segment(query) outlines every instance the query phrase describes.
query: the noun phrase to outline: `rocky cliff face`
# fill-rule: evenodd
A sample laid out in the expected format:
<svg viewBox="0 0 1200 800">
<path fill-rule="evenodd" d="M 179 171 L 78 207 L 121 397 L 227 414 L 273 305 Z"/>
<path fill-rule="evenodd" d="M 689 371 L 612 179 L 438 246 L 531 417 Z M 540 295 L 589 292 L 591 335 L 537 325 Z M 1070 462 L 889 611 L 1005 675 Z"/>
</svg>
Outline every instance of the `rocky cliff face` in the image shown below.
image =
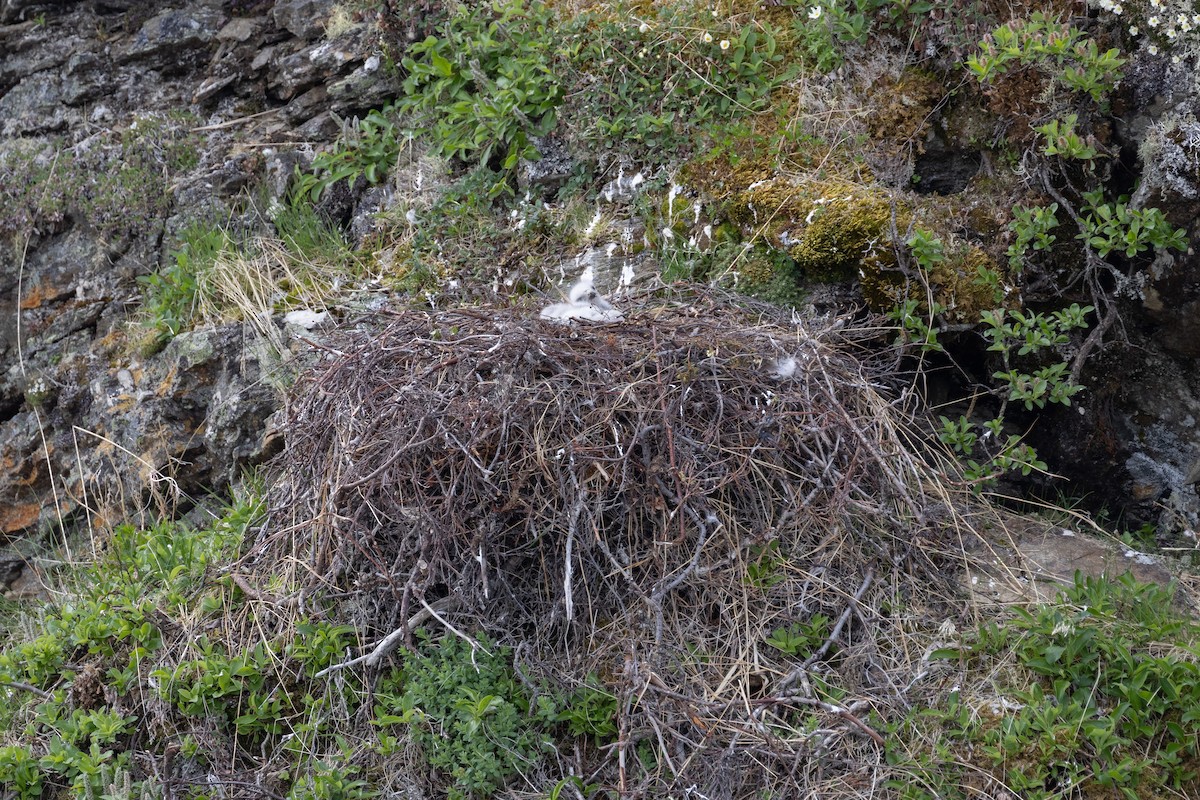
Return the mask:
<svg viewBox="0 0 1200 800">
<path fill-rule="evenodd" d="M 268 420 L 280 404 L 269 359 L 240 322 L 184 333 L 156 352 L 139 323 L 140 278 L 168 266 L 180 231 L 197 218 L 252 230 L 257 223 L 251 207 L 283 196 L 293 169 L 341 132 L 340 120 L 379 106 L 400 92 L 372 21 L 327 0 L 150 4 L 109 0 L 54 2 L 0 2 L 0 447 L 0 533 L 13 539 L 90 514 L 120 519 L 156 498 L 165 503 L 221 487 L 272 452 Z M 1200 502 L 1186 478 L 1200 451 L 1200 321 L 1200 270 L 1191 249 L 1163 257 L 1121 298 L 1120 320 L 1083 375 L 1089 388 L 1072 409 L 1039 420 L 1032 434 L 1055 468 L 1074 479 L 1072 494 L 1088 494 L 1176 536 L 1200 527 Z M 1142 51 L 1120 91 L 1122 123 L 1114 133 L 1135 194 L 1195 235 L 1200 207 L 1200 91 L 1181 69 Z M 959 193 L 987 158 L 956 148 L 937 118 L 919 168 L 928 190 Z M 338 216 L 360 234 L 370 227 L 364 211 L 388 203 L 386 188 L 341 199 Z"/>
<path fill-rule="evenodd" d="M 0 7 L 0 315 L 0 534 L 13 539 L 86 514 L 122 518 L 155 498 L 173 505 L 190 496 L 220 488 L 268 453 L 266 421 L 281 402 L 252 337 L 237 323 L 179 335 L 158 353 L 148 346 L 138 314 L 142 293 L 137 280 L 169 264 L 174 235 L 192 219 L 252 225 L 245 216 L 249 191 L 282 195 L 294 165 L 339 131 L 338 115 L 350 116 L 381 102 L 397 90 L 383 71 L 364 23 L 324 2 L 146 4 L 129 2 L 31 3 L 14 0 Z"/>
</svg>

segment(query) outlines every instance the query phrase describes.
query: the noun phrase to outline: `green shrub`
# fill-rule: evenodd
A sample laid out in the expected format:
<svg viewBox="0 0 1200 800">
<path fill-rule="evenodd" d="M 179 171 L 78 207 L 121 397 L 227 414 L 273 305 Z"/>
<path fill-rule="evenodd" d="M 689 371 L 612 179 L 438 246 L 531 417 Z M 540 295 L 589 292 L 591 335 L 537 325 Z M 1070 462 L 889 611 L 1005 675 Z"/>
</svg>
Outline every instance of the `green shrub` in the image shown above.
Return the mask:
<svg viewBox="0 0 1200 800">
<path fill-rule="evenodd" d="M 458 4 L 441 33 L 412 46 L 402 63 L 407 75 L 397 109 L 416 129 L 429 134 L 436 151 L 442 155 L 488 164 L 493 154 L 501 156 L 504 170 L 515 167 L 519 159 L 539 156 L 531 139 L 547 134 L 554 126 L 562 92 L 553 68 L 555 41 L 553 12 L 541 2 L 525 4 L 524 0 L 494 0 L 489 5 Z"/>
<path fill-rule="evenodd" d="M 423 633 L 417 651 L 406 655 L 402 671 L 387 680 L 377 698 L 376 725 L 406 724 L 430 764 L 450 779 L 449 798 L 487 797 L 504 787 L 513 776 L 534 766 L 542 757 L 546 745 L 537 721 L 529 718 L 530 701 L 525 689 L 517 680 L 510 662 L 510 652 L 482 638 L 476 647 L 450 634 L 436 642 Z"/>
<path fill-rule="evenodd" d="M 43 776 L 36 757 L 25 746 L 0 746 L 0 785 L 7 786 L 15 794 L 16 800 L 40 800 L 42 793 Z"/>
<path fill-rule="evenodd" d="M 351 187 L 361 175 L 370 184 L 380 183 L 395 164 L 401 149 L 401 144 L 393 117 L 395 113 L 393 104 L 380 109 L 371 110 L 364 119 L 343 125 L 342 137 L 334 149 L 316 154 L 309 172 L 296 171 L 297 180 L 295 192 L 297 197 L 318 201 L 327 188 L 343 180 Z"/>
<path fill-rule="evenodd" d="M 225 230 L 205 223 L 195 223 L 182 230 L 180 246 L 169 254 L 169 263 L 161 270 L 138 278 L 144 289 L 143 307 L 148 317 L 146 324 L 157 332 L 161 345 L 180 333 L 191 321 L 198 307 L 200 286 L 198 276 L 233 246 Z"/>
<path fill-rule="evenodd" d="M 1076 237 L 1083 240 L 1103 258 L 1113 251 L 1123 254 L 1127 258 L 1133 258 L 1152 247 L 1162 250 L 1170 248 L 1187 250 L 1187 233 L 1185 229 L 1177 229 L 1168 223 L 1160 210 L 1155 208 L 1137 209 L 1129 207 L 1128 198 L 1123 196 L 1113 203 L 1104 202 L 1102 189 L 1083 194 L 1087 205 L 1082 219 L 1083 229 Z"/>
<path fill-rule="evenodd" d="M 1042 71 L 1066 88 L 1088 94 L 1095 102 L 1100 102 L 1122 77 L 1120 69 L 1125 62 L 1116 48 L 1101 52 L 1094 40 L 1087 38 L 1080 30 L 1059 22 L 1042 12 L 1035 12 L 1028 17 L 996 27 L 979 46 L 979 52 L 969 57 L 965 63 L 970 72 L 984 85 L 991 83 L 999 76 L 1017 67 L 1032 67 Z"/>
<path fill-rule="evenodd" d="M 1003 714 L 998 725 L 981 725 L 970 732 L 994 766 L 1004 769 L 1005 784 L 1029 799 L 1060 797 L 1065 786 L 1076 787 L 1078 792 L 1112 790 L 1131 800 L 1169 789 L 1186 795 L 1196 786 L 1200 741 L 1196 736 L 1200 715 L 1200 625 L 1172 608 L 1173 588 L 1139 583 L 1128 573 L 1115 582 L 1077 575 L 1073 586 L 1064 590 L 1058 602 L 1029 610 L 1019 609 L 1015 620 L 1004 626 L 986 625 L 965 652 L 972 658 L 987 659 L 1010 653 L 1035 677 L 1034 685 L 1009 688 L 1021 705 Z"/>
<path fill-rule="evenodd" d="M 772 93 L 798 73 L 799 66 L 784 59 L 791 36 L 765 17 L 751 22 L 722 17 L 699 6 L 672 3 L 653 6 L 635 18 L 622 7 L 613 12 L 595 11 L 583 14 L 562 30 L 562 53 L 571 73 L 563 116 L 569 135 L 585 144 L 611 148 L 659 163 L 701 145 L 697 140 L 715 136 L 729 122 L 772 109 Z"/>
</svg>

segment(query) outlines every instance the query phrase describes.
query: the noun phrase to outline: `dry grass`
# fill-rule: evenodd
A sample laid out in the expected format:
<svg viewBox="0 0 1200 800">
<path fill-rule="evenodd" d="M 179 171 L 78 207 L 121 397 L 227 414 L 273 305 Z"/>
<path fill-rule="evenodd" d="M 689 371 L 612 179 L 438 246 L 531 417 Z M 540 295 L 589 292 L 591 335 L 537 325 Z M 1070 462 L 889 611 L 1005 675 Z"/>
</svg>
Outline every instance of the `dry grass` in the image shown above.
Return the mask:
<svg viewBox="0 0 1200 800">
<path fill-rule="evenodd" d="M 809 322 L 723 295 L 699 291 L 658 300 L 619 326 L 572 328 L 537 321 L 535 308 L 396 312 L 381 331 L 351 333 L 298 389 L 270 525 L 247 559 L 267 573 L 290 559 L 312 589 L 349 590 L 368 635 L 410 632 L 409 619 L 435 619 L 465 637 L 480 631 L 517 648 L 518 669 L 532 680 L 576 687 L 592 672 L 619 698 L 620 739 L 612 748 L 574 755 L 576 774 L 596 775 L 626 796 L 657 796 L 695 784 L 708 796 L 743 797 L 763 789 L 819 791 L 821 796 L 867 796 L 887 777 L 880 723 L 912 707 L 937 623 L 964 606 L 953 581 L 973 524 L 962 515 L 981 506 L 948 483 L 934 448 L 927 449 L 860 346 L 873 332 L 854 331 L 839 320 Z M 809 627 L 791 654 L 765 643 L 775 631 Z M 359 659 L 376 665 L 386 647 Z"/>
<path fill-rule="evenodd" d="M 281 308 L 300 308 L 315 311 L 327 311 L 332 300 L 344 286 L 349 274 L 345 264 L 329 263 L 321 259 L 303 259 L 277 239 L 259 236 L 245 252 L 225 251 L 198 278 L 200 282 L 198 319 L 209 324 L 241 319 L 276 352 L 286 352 L 286 343 L 275 319 Z"/>
</svg>

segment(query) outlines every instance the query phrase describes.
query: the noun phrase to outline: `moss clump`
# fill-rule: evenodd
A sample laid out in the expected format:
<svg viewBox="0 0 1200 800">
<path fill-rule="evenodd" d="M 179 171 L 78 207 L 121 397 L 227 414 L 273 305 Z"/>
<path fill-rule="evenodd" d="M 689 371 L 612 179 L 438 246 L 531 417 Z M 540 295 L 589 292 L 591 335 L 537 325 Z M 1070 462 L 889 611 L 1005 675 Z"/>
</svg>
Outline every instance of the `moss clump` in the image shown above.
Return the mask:
<svg viewBox="0 0 1200 800">
<path fill-rule="evenodd" d="M 934 118 L 934 110 L 947 94 L 944 81 L 928 71 L 916 68 L 907 68 L 895 78 L 886 78 L 874 84 L 868 93 L 867 115 L 864 121 L 869 135 L 874 141 L 902 144 L 914 143 L 918 152 L 924 152 L 923 143 Z"/>
<path fill-rule="evenodd" d="M 739 267 L 739 289 L 749 295 L 781 306 L 797 306 L 803 301 L 805 294 L 801 287 L 799 270 L 794 260 L 782 252 L 762 247 L 757 247 L 747 251 L 743 262 Z"/>
<path fill-rule="evenodd" d="M 984 270 L 1000 274 L 1005 272 L 990 255 L 973 244 L 950 249 L 945 260 L 934 269 L 930 277 L 938 300 L 945 308 L 944 317 L 950 323 L 978 323 L 981 312 L 995 308 L 993 290 L 979 278 Z"/>
<path fill-rule="evenodd" d="M 892 261 L 888 244 L 893 220 L 893 204 L 882 190 L 833 183 L 823 187 L 820 196 L 813 199 L 811 208 L 805 216 L 806 225 L 797 235 L 793 232 L 789 237 L 788 252 L 808 277 L 823 281 L 852 279 L 868 261 L 874 268 L 882 268 Z"/>
</svg>

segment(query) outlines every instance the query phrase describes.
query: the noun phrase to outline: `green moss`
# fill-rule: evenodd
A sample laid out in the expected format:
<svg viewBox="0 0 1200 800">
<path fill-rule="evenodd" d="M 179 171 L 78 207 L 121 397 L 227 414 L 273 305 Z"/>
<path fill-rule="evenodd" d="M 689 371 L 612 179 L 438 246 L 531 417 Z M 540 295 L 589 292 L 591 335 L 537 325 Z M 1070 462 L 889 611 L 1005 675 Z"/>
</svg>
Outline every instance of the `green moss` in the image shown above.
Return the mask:
<svg viewBox="0 0 1200 800">
<path fill-rule="evenodd" d="M 868 92 L 867 115 L 864 121 L 871 138 L 877 141 L 900 144 L 914 144 L 918 152 L 924 151 L 922 144 L 934 118 L 934 110 L 947 92 L 945 79 L 923 69 L 911 67 L 901 72 L 897 78 L 886 78 L 875 83 Z"/>
<path fill-rule="evenodd" d="M 979 247 L 970 244 L 949 250 L 946 260 L 937 266 L 931 276 L 939 303 L 945 307 L 944 318 L 951 323 L 976 323 L 983 311 L 991 310 L 994 306 L 992 289 L 979 279 L 980 270 L 988 270 L 1001 274 L 1005 271 L 995 260 Z"/>
<path fill-rule="evenodd" d="M 889 258 L 888 242 L 892 219 L 892 205 L 882 192 L 859 187 L 828 185 L 819 197 L 813 198 L 811 208 L 805 216 L 806 227 L 801 230 L 796 242 L 788 247 L 788 252 L 808 277 L 816 280 L 829 281 L 852 279 L 869 259 L 875 266 Z"/>
<path fill-rule="evenodd" d="M 800 273 L 795 261 L 781 251 L 775 251 L 760 247 L 749 252 L 741 271 L 742 282 L 738 288 L 754 297 L 783 306 L 795 307 L 803 301 L 806 295 L 801 285 Z"/>
</svg>

